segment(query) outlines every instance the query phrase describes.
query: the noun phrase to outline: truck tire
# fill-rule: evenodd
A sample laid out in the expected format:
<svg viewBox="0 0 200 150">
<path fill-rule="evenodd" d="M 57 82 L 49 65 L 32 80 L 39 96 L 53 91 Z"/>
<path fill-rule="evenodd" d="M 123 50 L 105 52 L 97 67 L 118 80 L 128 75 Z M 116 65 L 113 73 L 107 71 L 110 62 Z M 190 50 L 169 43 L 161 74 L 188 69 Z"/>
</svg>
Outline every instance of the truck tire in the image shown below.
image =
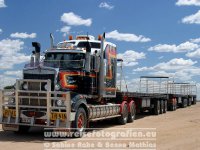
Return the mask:
<svg viewBox="0 0 200 150">
<path fill-rule="evenodd" d="M 158 99 L 155 103 L 154 112 L 155 115 L 159 115 L 160 113 L 160 101 Z"/>
<path fill-rule="evenodd" d="M 183 99 L 182 102 L 182 108 L 185 108 L 187 105 L 187 99 Z"/>
<path fill-rule="evenodd" d="M 167 111 L 167 100 L 165 100 L 164 103 L 164 109 L 163 113 L 166 113 Z"/>
<path fill-rule="evenodd" d="M 19 129 L 18 131 L 14 131 L 15 134 L 24 134 L 29 132 L 30 126 L 25 126 L 21 125 L 20 124 Z"/>
<path fill-rule="evenodd" d="M 169 110 L 172 111 L 174 110 L 174 106 L 172 102 L 169 107 Z"/>
<path fill-rule="evenodd" d="M 123 107 L 122 112 L 120 117 L 118 117 L 118 123 L 121 125 L 123 125 L 127 123 L 128 119 L 128 107 L 126 103 L 125 103 Z"/>
<path fill-rule="evenodd" d="M 174 110 L 178 109 L 177 108 L 177 102 L 175 98 L 174 106 Z"/>
<path fill-rule="evenodd" d="M 196 98 L 194 98 L 193 103 L 195 106 L 196 102 Z"/>
<path fill-rule="evenodd" d="M 83 132 L 84 132 L 87 126 L 87 117 L 86 112 L 84 108 L 81 107 L 79 108 L 78 109 L 75 116 L 75 121 L 72 122 L 72 126 L 73 130 L 72 128 L 73 133 L 73 137 L 77 137 L 78 138 L 83 136 Z"/>
<path fill-rule="evenodd" d="M 160 113 L 161 115 L 164 111 L 164 104 L 163 100 L 160 100 Z"/>
<path fill-rule="evenodd" d="M 191 99 L 189 97 L 188 100 L 187 106 L 191 106 Z"/>
<path fill-rule="evenodd" d="M 130 107 L 130 111 L 128 115 L 128 119 L 127 122 L 130 123 L 134 121 L 135 119 L 136 110 L 135 103 L 133 102 Z"/>
</svg>

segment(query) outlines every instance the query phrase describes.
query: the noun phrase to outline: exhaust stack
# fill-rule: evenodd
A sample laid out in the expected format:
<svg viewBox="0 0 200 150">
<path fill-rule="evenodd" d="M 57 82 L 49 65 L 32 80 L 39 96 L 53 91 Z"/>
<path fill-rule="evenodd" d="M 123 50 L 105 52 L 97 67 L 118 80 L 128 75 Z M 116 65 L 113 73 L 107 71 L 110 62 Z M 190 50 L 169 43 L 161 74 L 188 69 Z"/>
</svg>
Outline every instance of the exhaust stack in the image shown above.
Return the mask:
<svg viewBox="0 0 200 150">
<path fill-rule="evenodd" d="M 105 83 L 104 78 L 104 73 L 105 75 L 104 71 L 105 73 L 104 67 L 105 69 L 104 62 L 104 48 L 105 36 L 105 32 L 104 32 L 101 40 L 101 44 L 100 59 L 100 63 L 99 78 L 98 85 L 99 85 L 98 89 L 100 90 L 98 92 L 99 102 L 104 95 L 104 90 L 105 86 L 104 81 Z"/>
<path fill-rule="evenodd" d="M 32 42 L 32 45 L 35 49 L 34 53 L 35 51 L 35 64 L 38 65 L 40 61 L 40 50 L 41 48 L 40 43 L 36 42 Z"/>
<path fill-rule="evenodd" d="M 51 48 L 54 48 L 54 38 L 52 33 L 50 33 L 50 36 Z"/>
<path fill-rule="evenodd" d="M 86 57 L 85 68 L 86 72 L 90 72 L 90 71 L 91 67 L 90 69 L 91 59 L 91 46 L 90 42 L 87 41 L 86 48 Z"/>
</svg>

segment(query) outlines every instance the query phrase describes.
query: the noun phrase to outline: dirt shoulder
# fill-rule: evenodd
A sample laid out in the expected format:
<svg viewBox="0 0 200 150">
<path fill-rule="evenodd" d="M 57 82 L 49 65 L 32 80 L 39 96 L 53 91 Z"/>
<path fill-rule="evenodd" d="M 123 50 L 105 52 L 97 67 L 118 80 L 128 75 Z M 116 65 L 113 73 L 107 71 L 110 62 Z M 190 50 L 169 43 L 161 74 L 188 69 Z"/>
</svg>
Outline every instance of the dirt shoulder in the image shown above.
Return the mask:
<svg viewBox="0 0 200 150">
<path fill-rule="evenodd" d="M 109 129 L 114 129 L 120 131 L 123 127 L 123 129 L 134 128 L 155 128 L 156 132 L 156 149 L 165 149 L 170 150 L 174 149 L 179 150 L 186 150 L 190 149 L 195 150 L 200 150 L 200 102 L 198 102 L 197 105 L 192 105 L 192 106 L 174 111 L 174 112 L 170 111 L 164 114 L 157 116 L 148 115 L 148 114 L 143 115 L 139 115 L 133 123 L 129 123 L 125 125 L 120 126 L 115 124 L 115 122 L 111 121 L 104 121 L 93 124 L 92 123 L 92 127 L 101 127 L 105 131 Z M 13 150 L 13 149 L 18 150 L 18 149 L 22 150 L 31 149 L 36 150 L 44 149 L 44 143 L 52 144 L 52 141 L 44 141 L 43 133 L 41 129 L 32 129 L 29 134 L 21 135 L 17 135 L 11 132 L 4 132 L 0 125 L 0 149 Z M 68 140 L 64 141 L 54 142 L 54 144 L 58 143 L 59 144 L 63 143 L 67 144 L 80 141 L 79 139 L 74 139 L 72 140 Z M 93 140 L 93 142 L 98 142 L 98 140 Z M 84 140 L 87 140 L 87 137 L 84 137 Z"/>
</svg>

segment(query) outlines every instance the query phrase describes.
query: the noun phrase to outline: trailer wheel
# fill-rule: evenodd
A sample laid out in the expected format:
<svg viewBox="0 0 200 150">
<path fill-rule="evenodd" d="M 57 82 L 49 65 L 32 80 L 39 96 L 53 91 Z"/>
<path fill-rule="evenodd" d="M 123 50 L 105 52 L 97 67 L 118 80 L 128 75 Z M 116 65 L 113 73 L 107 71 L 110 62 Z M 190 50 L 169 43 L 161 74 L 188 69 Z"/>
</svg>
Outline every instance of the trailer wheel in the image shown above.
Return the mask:
<svg viewBox="0 0 200 150">
<path fill-rule="evenodd" d="M 182 101 L 182 108 L 185 108 L 187 105 L 187 99 L 184 98 Z"/>
<path fill-rule="evenodd" d="M 164 109 L 163 113 L 166 113 L 167 111 L 167 100 L 165 100 L 164 103 Z"/>
<path fill-rule="evenodd" d="M 174 110 L 178 109 L 177 108 L 177 100 L 175 98 L 174 106 Z"/>
<path fill-rule="evenodd" d="M 29 132 L 30 126 L 24 126 L 20 125 L 19 128 L 19 130 L 18 131 L 14 131 L 15 134 L 24 134 Z"/>
<path fill-rule="evenodd" d="M 164 111 L 164 103 L 162 99 L 160 102 L 160 113 L 161 115 Z"/>
<path fill-rule="evenodd" d="M 76 121 L 72 122 L 73 134 L 74 132 L 73 136 L 76 137 L 81 137 L 83 136 L 83 132 L 84 132 L 87 126 L 87 119 L 86 112 L 84 108 L 80 107 L 80 109 L 79 107 L 75 116 L 75 120 Z"/>
<path fill-rule="evenodd" d="M 188 98 L 188 105 L 186 106 L 191 106 L 191 100 L 192 99 Z"/>
<path fill-rule="evenodd" d="M 123 125 L 127 123 L 128 119 L 128 107 L 126 103 L 125 103 L 123 107 L 121 116 L 118 118 L 118 123 L 121 125 Z"/>
<path fill-rule="evenodd" d="M 131 102 L 130 111 L 128 115 L 128 119 L 127 122 L 131 123 L 132 122 L 134 121 L 136 112 L 135 103 L 133 102 L 132 104 Z"/>
<path fill-rule="evenodd" d="M 160 113 L 160 101 L 158 99 L 155 103 L 154 112 L 155 115 L 159 115 Z"/>
<path fill-rule="evenodd" d="M 195 106 L 196 102 L 196 98 L 193 98 L 193 103 Z"/>
</svg>

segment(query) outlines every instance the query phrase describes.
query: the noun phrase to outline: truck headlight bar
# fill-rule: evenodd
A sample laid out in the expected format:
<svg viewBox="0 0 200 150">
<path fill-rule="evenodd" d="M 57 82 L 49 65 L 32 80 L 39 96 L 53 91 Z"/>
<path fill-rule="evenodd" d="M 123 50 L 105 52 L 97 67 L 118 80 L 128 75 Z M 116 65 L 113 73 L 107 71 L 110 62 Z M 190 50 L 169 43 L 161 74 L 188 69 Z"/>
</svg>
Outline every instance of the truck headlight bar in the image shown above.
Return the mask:
<svg viewBox="0 0 200 150">
<path fill-rule="evenodd" d="M 61 88 L 59 84 L 56 84 L 55 86 L 55 90 L 57 91 L 61 90 L 59 89 Z"/>
<path fill-rule="evenodd" d="M 59 99 L 59 100 L 56 101 L 57 106 L 63 106 L 64 105 L 63 101 Z"/>
<path fill-rule="evenodd" d="M 15 104 L 15 99 L 13 98 L 9 98 L 8 100 L 8 104 L 12 105 Z"/>
<path fill-rule="evenodd" d="M 23 90 L 28 90 L 28 85 L 25 81 L 22 85 Z"/>
</svg>

